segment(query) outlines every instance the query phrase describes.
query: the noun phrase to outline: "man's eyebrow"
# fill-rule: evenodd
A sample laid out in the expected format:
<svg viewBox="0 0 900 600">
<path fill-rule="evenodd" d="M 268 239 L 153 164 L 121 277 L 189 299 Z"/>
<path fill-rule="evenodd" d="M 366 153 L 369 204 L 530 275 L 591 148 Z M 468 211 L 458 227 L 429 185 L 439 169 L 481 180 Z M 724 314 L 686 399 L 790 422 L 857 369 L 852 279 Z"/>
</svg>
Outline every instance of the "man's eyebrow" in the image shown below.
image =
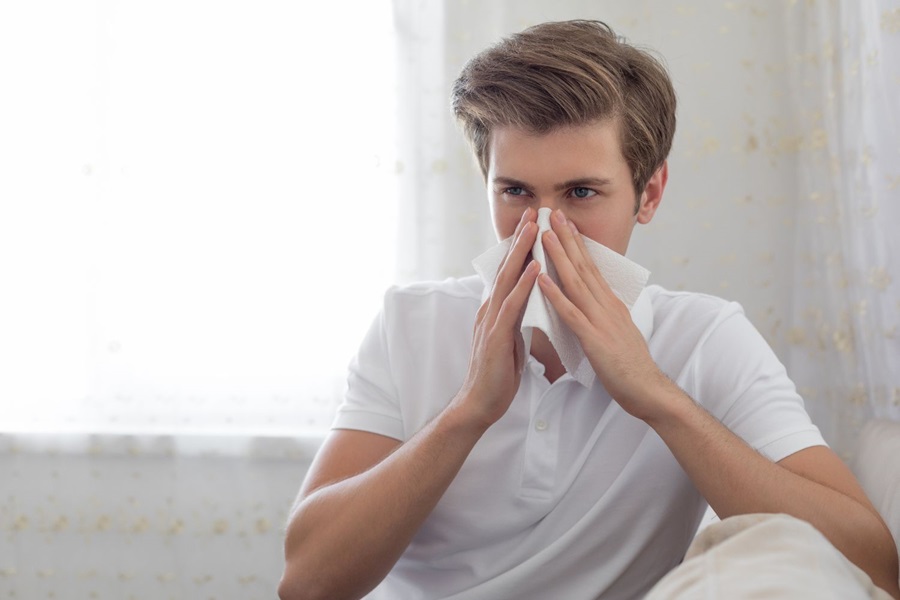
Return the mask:
<svg viewBox="0 0 900 600">
<path fill-rule="evenodd" d="M 611 180 L 606 178 L 587 177 L 570 180 L 554 186 L 556 191 L 560 191 L 577 187 L 602 187 L 612 184 Z"/>
<path fill-rule="evenodd" d="M 560 191 L 576 187 L 603 187 L 611 184 L 612 180 L 605 178 L 587 177 L 565 181 L 553 187 L 556 191 Z M 502 176 L 498 176 L 493 179 L 493 183 L 505 186 L 514 187 L 521 187 L 529 190 L 532 186 L 525 182 L 514 178 Z"/>
<path fill-rule="evenodd" d="M 530 185 L 525 182 L 513 178 L 502 176 L 498 176 L 493 179 L 493 183 L 511 187 L 521 187 L 527 189 L 531 187 Z"/>
</svg>

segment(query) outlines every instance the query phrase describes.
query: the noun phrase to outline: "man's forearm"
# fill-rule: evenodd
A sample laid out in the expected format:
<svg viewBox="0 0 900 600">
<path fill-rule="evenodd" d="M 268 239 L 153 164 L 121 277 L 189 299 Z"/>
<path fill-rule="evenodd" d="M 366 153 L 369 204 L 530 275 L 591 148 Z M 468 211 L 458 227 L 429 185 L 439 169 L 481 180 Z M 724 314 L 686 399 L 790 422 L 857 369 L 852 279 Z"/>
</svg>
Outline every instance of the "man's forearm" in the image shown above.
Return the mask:
<svg viewBox="0 0 900 600">
<path fill-rule="evenodd" d="M 895 596 L 900 595 L 897 585 L 897 564 L 896 553 L 891 536 L 880 517 L 869 507 L 845 494 L 797 474 L 766 459 L 745 443 L 674 385 L 670 385 L 660 392 L 665 396 L 666 412 L 647 421 L 661 437 L 716 513 L 723 518 L 734 515 L 752 513 L 785 513 L 807 521 L 816 527 L 847 557 L 870 575 L 875 583 Z"/>
<path fill-rule="evenodd" d="M 279 592 L 283 598 L 359 598 L 374 588 L 389 572 L 452 481 L 484 430 L 471 422 L 463 412 L 451 406 L 408 441 L 374 467 L 360 474 L 316 490 L 300 502 L 290 520 L 285 543 L 286 565 L 284 578 Z"/>
</svg>

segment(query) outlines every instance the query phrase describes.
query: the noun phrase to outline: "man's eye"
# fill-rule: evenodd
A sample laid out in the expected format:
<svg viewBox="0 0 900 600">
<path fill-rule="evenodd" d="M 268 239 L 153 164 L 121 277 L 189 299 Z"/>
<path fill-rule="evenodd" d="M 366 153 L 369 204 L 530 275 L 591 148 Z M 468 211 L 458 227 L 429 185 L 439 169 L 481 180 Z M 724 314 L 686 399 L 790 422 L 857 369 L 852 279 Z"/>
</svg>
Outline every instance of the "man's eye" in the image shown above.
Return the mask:
<svg viewBox="0 0 900 600">
<path fill-rule="evenodd" d="M 515 196 L 524 195 L 524 189 L 520 187 L 514 187 L 505 188 L 504 193 Z"/>
<path fill-rule="evenodd" d="M 577 198 L 581 198 L 582 199 L 591 197 L 597 194 L 595 191 L 589 188 L 581 187 L 577 187 L 572 189 L 572 195 Z"/>
</svg>

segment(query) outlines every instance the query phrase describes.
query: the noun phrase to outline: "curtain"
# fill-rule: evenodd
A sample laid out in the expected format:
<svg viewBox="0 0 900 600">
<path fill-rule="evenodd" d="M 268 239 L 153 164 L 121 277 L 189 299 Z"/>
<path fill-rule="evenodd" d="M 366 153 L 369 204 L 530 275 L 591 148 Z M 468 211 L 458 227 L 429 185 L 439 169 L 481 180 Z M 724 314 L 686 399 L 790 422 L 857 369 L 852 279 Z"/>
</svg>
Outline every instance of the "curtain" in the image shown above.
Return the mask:
<svg viewBox="0 0 900 600">
<path fill-rule="evenodd" d="M 390 2 L 353 2 L 350 19 L 345 5 L 323 4 L 314 7 L 285 0 L 239 3 L 198 0 L 145 3 L 128 0 L 45 0 L 0 4 L 0 197 L 0 365 L 0 396 L 4 401 L 3 430 L 67 428 L 90 431 L 262 430 L 325 431 L 343 392 L 347 365 L 393 278 L 395 247 L 393 41 Z"/>
<path fill-rule="evenodd" d="M 345 388 L 346 367 L 393 277 L 395 236 L 392 21 L 388 2 L 300 3 L 287 0 L 229 1 L 38 0 L 0 4 L 0 440 L 0 598 L 126 598 L 154 600 L 193 598 L 273 598 L 283 565 L 284 524 L 296 493 Z"/>
<path fill-rule="evenodd" d="M 394 0 L 398 66 L 398 141 L 396 166 L 399 208 L 398 229 L 397 280 L 404 282 L 451 276 L 463 276 L 471 272 L 470 260 L 477 254 L 471 250 L 490 246 L 494 239 L 489 220 L 485 221 L 486 202 L 480 174 L 450 115 L 449 96 L 454 77 L 468 53 L 476 50 L 484 40 L 496 37 L 502 31 L 482 15 L 503 3 L 488 2 L 464 7 L 458 3 Z M 466 35 L 473 28 L 478 35 Z"/>
<path fill-rule="evenodd" d="M 813 416 L 829 441 L 845 454 L 851 453 L 862 424 L 873 417 L 900 419 L 900 175 L 900 1 L 861 2 L 840 1 L 794 4 L 788 12 L 786 37 L 789 41 L 790 92 L 795 118 L 798 165 L 793 288 L 788 337 L 790 343 L 789 366 Z"/>
</svg>

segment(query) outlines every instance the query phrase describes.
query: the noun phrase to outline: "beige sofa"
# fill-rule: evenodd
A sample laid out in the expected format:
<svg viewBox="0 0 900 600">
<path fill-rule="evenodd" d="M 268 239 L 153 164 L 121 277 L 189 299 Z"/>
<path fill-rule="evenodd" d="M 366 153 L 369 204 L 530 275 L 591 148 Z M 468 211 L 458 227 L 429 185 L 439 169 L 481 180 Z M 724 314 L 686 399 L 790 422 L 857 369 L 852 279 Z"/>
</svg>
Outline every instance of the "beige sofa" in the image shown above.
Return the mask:
<svg viewBox="0 0 900 600">
<path fill-rule="evenodd" d="M 861 433 L 853 469 L 861 484 L 889 527 L 900 552 L 900 422 L 881 420 L 873 420 L 866 424 Z"/>
</svg>

